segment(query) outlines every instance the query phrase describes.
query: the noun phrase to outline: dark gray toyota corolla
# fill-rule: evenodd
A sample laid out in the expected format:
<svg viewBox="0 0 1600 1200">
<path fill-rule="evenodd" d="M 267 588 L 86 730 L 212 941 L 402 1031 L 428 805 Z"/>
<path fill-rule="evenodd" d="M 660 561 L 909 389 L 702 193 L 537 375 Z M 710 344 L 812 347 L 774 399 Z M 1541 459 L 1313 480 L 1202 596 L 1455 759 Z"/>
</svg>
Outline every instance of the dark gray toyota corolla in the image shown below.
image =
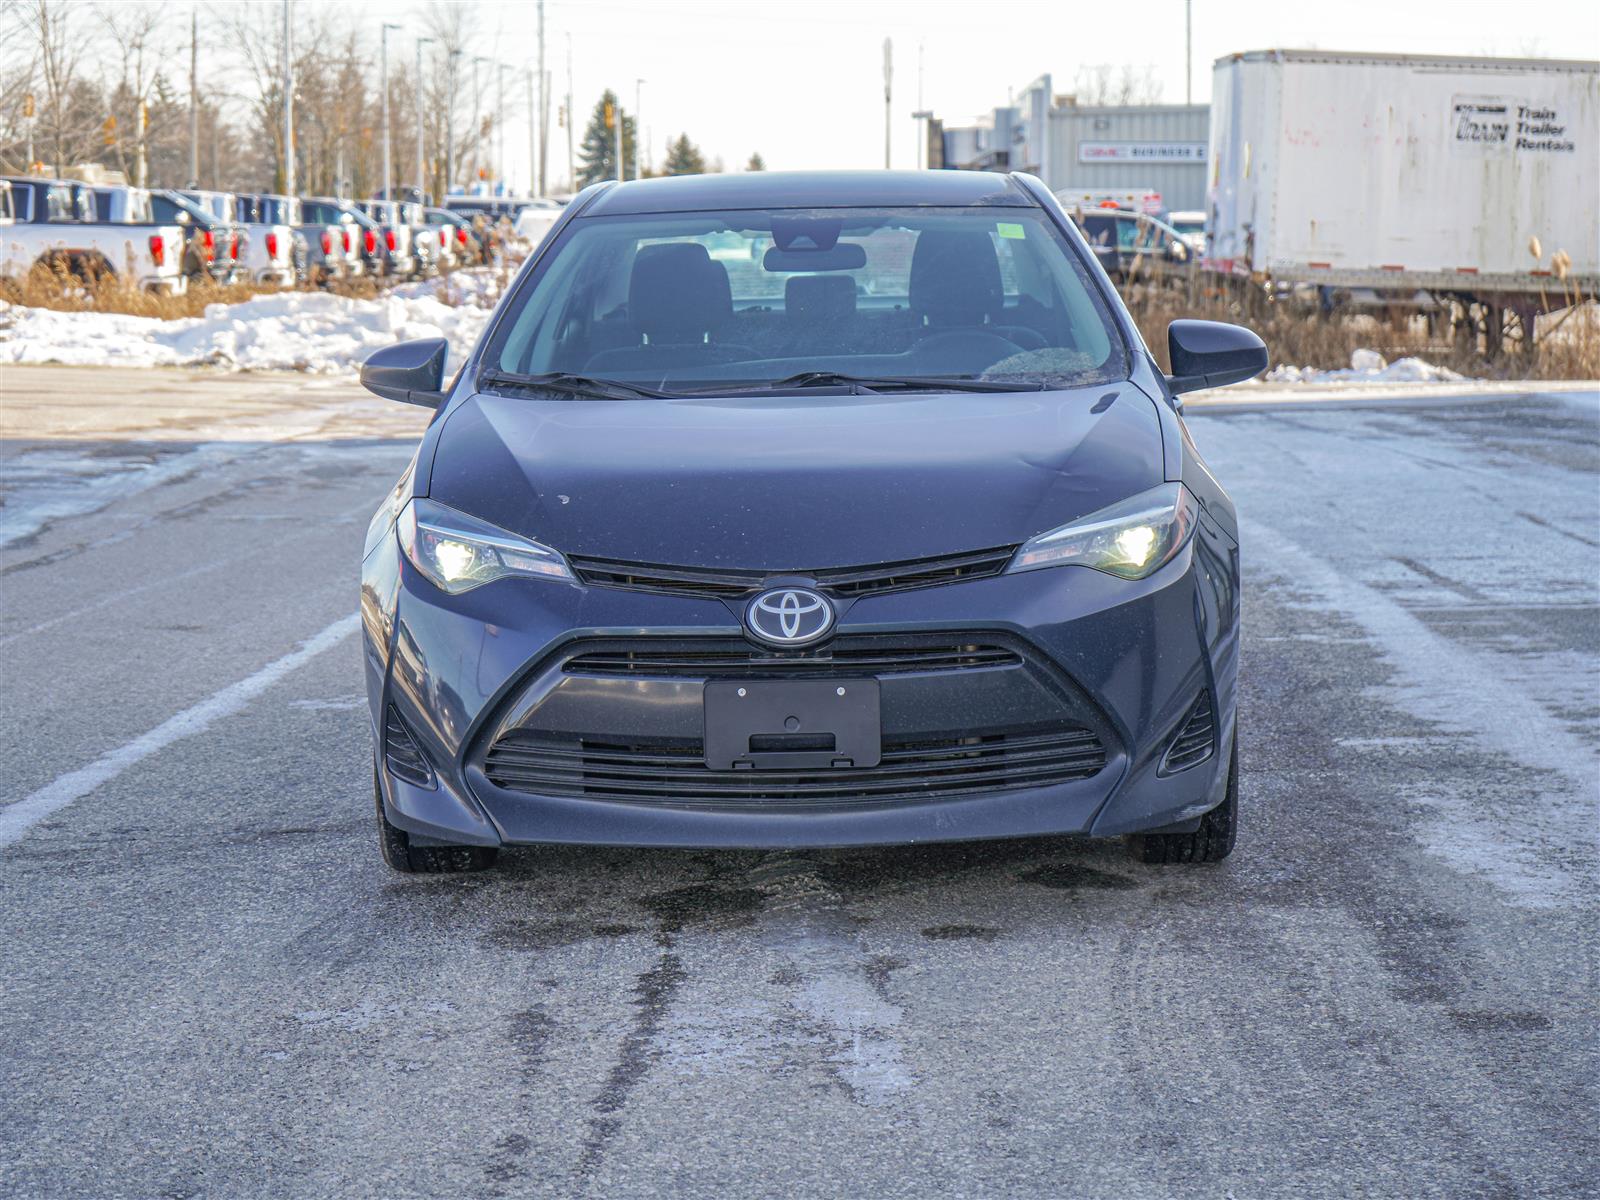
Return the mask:
<svg viewBox="0 0 1600 1200">
<path fill-rule="evenodd" d="M 511 286 L 477 347 L 446 386 L 443 341 L 405 343 L 372 356 L 361 379 L 376 394 L 437 409 L 412 463 L 370 524 L 361 581 L 381 851 L 402 872 L 482 868 L 508 843 L 574 843 L 700 847 L 845 846 L 1052 834 L 1125 835 L 1145 862 L 1214 862 L 1231 851 L 1237 819 L 1238 530 L 1233 505 L 1199 458 L 1179 415 L 1179 392 L 1246 379 L 1267 366 L 1261 340 L 1236 326 L 1176 321 L 1168 333 L 1172 375 L 1163 375 L 1081 236 L 1039 180 L 1023 175 L 876 172 L 715 176 L 596 185 L 577 196 Z"/>
</svg>

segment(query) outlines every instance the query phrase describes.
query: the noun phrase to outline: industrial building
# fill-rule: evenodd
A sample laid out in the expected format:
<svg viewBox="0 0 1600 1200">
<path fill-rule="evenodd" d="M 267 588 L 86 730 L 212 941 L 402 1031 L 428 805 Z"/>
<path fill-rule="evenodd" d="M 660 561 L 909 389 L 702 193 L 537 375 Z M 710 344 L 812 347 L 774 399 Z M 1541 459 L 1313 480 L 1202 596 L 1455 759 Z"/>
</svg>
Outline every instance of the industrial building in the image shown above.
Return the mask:
<svg viewBox="0 0 1600 1200">
<path fill-rule="evenodd" d="M 1208 180 L 1209 105 L 1080 106 L 1074 96 L 1055 93 L 1048 73 L 1027 85 L 1009 105 L 995 108 L 990 116 L 970 126 L 948 127 L 930 120 L 929 145 L 931 165 L 955 169 L 1026 171 L 1040 176 L 1054 192 L 1144 189 L 1159 192 L 1167 210 L 1204 209 Z"/>
</svg>

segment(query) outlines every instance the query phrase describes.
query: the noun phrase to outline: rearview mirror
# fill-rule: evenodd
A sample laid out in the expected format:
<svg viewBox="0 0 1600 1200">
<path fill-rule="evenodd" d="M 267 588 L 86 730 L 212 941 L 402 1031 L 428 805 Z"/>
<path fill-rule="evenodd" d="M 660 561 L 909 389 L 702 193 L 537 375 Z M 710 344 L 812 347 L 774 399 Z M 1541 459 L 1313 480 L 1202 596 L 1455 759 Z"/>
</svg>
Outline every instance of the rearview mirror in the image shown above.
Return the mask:
<svg viewBox="0 0 1600 1200">
<path fill-rule="evenodd" d="M 1240 382 L 1262 374 L 1270 364 L 1265 344 L 1254 332 L 1239 326 L 1218 322 L 1185 319 L 1174 321 L 1168 327 L 1168 345 L 1172 374 L 1166 377 L 1169 388 L 1175 394 Z"/>
<path fill-rule="evenodd" d="M 436 409 L 444 399 L 442 388 L 449 346 L 445 339 L 422 339 L 401 343 L 378 350 L 366 359 L 360 369 L 360 381 L 363 387 L 380 397 Z"/>
</svg>

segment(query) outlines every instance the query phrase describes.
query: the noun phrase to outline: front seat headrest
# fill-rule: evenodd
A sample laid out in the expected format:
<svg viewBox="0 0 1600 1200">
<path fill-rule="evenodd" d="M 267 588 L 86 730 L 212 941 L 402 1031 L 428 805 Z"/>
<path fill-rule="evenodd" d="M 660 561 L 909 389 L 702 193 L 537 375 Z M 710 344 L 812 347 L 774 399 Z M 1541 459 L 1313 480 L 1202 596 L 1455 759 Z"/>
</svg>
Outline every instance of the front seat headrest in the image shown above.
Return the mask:
<svg viewBox="0 0 1600 1200">
<path fill-rule="evenodd" d="M 632 268 L 629 292 L 629 315 L 634 328 L 652 344 L 699 342 L 725 322 L 732 314 L 731 292 L 726 269 L 711 260 L 705 246 L 691 241 L 645 245 L 638 250 Z"/>
<path fill-rule="evenodd" d="M 914 248 L 909 283 L 911 310 L 930 324 L 948 326 L 974 326 L 983 324 L 1001 311 L 1003 296 L 1001 273 L 994 245 L 987 231 L 951 231 L 931 230 L 920 233 Z"/>
</svg>

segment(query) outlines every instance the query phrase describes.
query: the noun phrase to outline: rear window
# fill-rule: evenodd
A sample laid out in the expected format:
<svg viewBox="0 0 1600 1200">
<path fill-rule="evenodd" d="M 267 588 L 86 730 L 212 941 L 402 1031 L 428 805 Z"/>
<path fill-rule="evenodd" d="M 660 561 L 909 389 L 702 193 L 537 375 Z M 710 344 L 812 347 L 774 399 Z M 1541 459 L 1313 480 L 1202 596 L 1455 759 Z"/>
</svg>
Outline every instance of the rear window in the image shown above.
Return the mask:
<svg viewBox="0 0 1600 1200">
<path fill-rule="evenodd" d="M 804 372 L 1027 380 L 1067 387 L 1127 377 L 1126 351 L 1104 304 L 1072 246 L 1037 209 L 972 208 L 771 210 L 581 218 L 565 228 L 544 268 L 526 279 L 511 298 L 486 359 L 515 375 L 564 372 L 683 390 L 774 382 Z"/>
</svg>

